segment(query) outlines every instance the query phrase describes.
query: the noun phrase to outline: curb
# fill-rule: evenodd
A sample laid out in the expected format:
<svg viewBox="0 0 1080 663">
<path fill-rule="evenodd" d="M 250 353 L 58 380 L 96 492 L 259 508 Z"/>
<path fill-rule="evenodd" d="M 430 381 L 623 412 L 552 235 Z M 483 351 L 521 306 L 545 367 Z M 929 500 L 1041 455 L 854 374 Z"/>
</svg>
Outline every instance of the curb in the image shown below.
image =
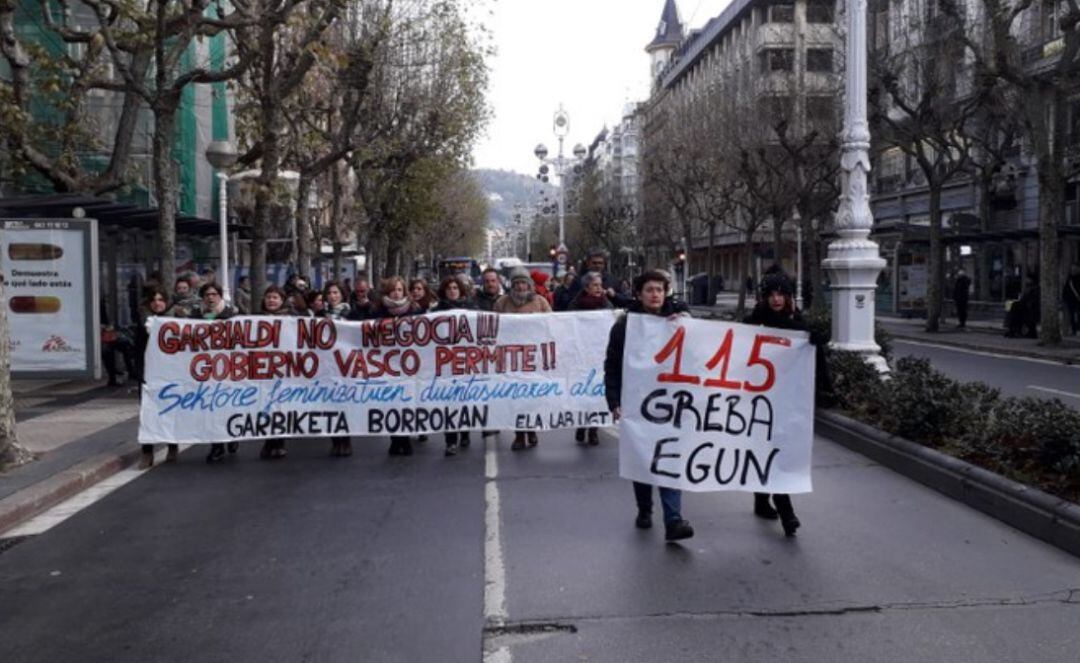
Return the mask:
<svg viewBox="0 0 1080 663">
<path fill-rule="evenodd" d="M 953 347 L 997 354 L 1009 354 L 1016 355 L 1070 365 L 1080 363 L 1080 349 L 1071 356 L 1027 350 L 1022 350 L 954 341 L 949 339 L 928 339 L 924 337 L 889 330 L 890 338 L 929 344 Z"/>
<path fill-rule="evenodd" d="M 120 454 L 103 454 L 92 457 L 3 499 L 0 502 L 0 536 L 8 530 L 34 517 L 95 484 L 136 463 L 141 455 L 141 448 L 136 449 Z"/>
<path fill-rule="evenodd" d="M 939 492 L 995 518 L 1019 530 L 1080 558 L 1080 505 L 1014 481 L 928 447 L 884 433 L 877 429 L 835 412 L 819 411 L 815 416 L 816 433 Z"/>
</svg>

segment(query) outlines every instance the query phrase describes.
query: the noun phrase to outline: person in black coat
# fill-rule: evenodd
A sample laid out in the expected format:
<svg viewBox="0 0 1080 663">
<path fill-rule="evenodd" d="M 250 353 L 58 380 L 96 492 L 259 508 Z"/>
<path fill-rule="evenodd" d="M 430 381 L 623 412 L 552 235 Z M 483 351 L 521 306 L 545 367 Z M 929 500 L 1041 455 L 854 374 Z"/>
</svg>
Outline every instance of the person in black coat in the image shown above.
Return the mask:
<svg viewBox="0 0 1080 663">
<path fill-rule="evenodd" d="M 678 314 L 686 314 L 686 308 L 665 297 L 671 280 L 662 272 L 650 270 L 638 276 L 634 283 L 635 300 L 631 304 L 627 312 L 668 317 Z M 621 406 L 622 369 L 626 336 L 627 316 L 623 316 L 611 327 L 604 365 L 604 382 L 608 406 L 616 422 L 622 417 Z M 658 487 L 665 525 L 665 540 L 672 541 L 686 539 L 694 536 L 694 530 L 681 514 L 681 491 L 677 489 Z M 635 524 L 638 528 L 647 529 L 652 526 L 652 485 L 640 482 L 632 482 L 638 511 Z"/>
<path fill-rule="evenodd" d="M 202 284 L 199 293 L 201 299 L 200 304 L 190 311 L 190 318 L 205 320 L 223 320 L 236 316 L 236 311 L 230 306 L 226 305 L 222 297 L 221 287 L 213 282 Z M 213 443 L 206 459 L 209 464 L 224 459 L 226 448 L 232 455 L 238 451 L 238 443 L 234 441 L 226 443 Z"/>
<path fill-rule="evenodd" d="M 588 255 L 582 269 L 582 273 L 589 272 L 600 273 L 602 280 L 604 293 L 615 308 L 627 308 L 633 300 L 628 293 L 622 291 L 619 281 L 607 271 L 607 254 L 601 250 L 593 250 Z M 569 286 L 567 296 L 570 302 L 576 298 L 584 286 L 581 279 L 577 279 Z"/>
<path fill-rule="evenodd" d="M 966 322 L 968 315 L 968 308 L 970 287 L 972 282 L 963 269 L 959 269 L 954 283 L 953 294 L 953 298 L 956 309 L 959 329 L 966 329 Z"/>
<path fill-rule="evenodd" d="M 1063 299 L 1066 309 L 1068 321 L 1073 335 L 1080 333 L 1080 265 L 1074 264 L 1070 268 L 1070 272 L 1063 287 Z"/>
<path fill-rule="evenodd" d="M 444 277 L 437 290 L 438 302 L 432 312 L 463 310 L 475 310 L 475 305 L 471 299 L 471 290 L 466 280 L 455 275 Z M 446 446 L 444 455 L 448 457 L 457 455 L 459 450 L 468 448 L 470 444 L 469 431 L 444 433 Z"/>
<path fill-rule="evenodd" d="M 827 340 L 823 334 L 809 329 L 800 312 L 794 305 L 792 281 L 782 271 L 763 276 L 758 302 L 752 312 L 744 319 L 744 323 L 789 330 L 810 331 L 810 342 L 819 348 L 818 362 L 824 362 L 820 352 Z M 765 493 L 755 493 L 754 513 L 760 517 L 772 520 L 779 518 L 784 532 L 786 536 L 794 536 L 801 524 L 794 512 L 790 494 L 775 494 L 771 495 L 774 508 L 769 503 L 770 494 Z M 807 426 L 812 426 L 812 422 L 807 422 Z"/>
</svg>

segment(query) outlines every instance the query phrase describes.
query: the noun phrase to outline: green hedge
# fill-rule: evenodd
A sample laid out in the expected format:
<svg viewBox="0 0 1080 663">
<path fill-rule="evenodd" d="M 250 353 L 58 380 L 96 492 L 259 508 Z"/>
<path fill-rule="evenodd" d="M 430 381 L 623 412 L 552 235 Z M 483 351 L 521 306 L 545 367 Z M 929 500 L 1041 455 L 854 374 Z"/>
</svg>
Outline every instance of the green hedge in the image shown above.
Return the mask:
<svg viewBox="0 0 1080 663">
<path fill-rule="evenodd" d="M 928 360 L 908 357 L 896 361 L 889 377 L 884 380 L 857 353 L 830 351 L 828 357 L 836 405 L 854 417 L 889 433 L 932 447 L 1022 482 L 1029 483 L 1073 501 L 1080 501 L 1080 413 L 1056 399 L 1004 397 L 999 391 L 983 383 L 960 383 L 933 369 Z"/>
</svg>

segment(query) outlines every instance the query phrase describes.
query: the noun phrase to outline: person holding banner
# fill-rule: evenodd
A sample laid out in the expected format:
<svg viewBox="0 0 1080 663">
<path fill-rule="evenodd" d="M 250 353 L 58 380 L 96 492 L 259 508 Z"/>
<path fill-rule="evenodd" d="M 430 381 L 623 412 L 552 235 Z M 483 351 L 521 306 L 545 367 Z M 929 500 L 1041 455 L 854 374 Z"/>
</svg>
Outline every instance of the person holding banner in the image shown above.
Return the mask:
<svg viewBox="0 0 1080 663">
<path fill-rule="evenodd" d="M 568 311 L 613 309 L 614 307 L 604 292 L 602 274 L 595 272 L 588 272 L 581 277 L 583 288 L 567 307 Z M 587 428 L 577 428 L 575 432 L 575 440 L 580 445 L 599 446 L 598 427 L 589 427 Z"/>
<path fill-rule="evenodd" d="M 146 289 L 144 306 L 147 315 L 142 324 L 137 325 L 135 337 L 137 353 L 136 359 L 140 381 L 145 384 L 145 356 L 150 337 L 147 327 L 151 317 L 164 315 L 168 307 L 168 296 L 160 286 L 154 285 Z M 152 444 L 143 444 L 141 447 L 142 455 L 139 465 L 139 469 L 147 469 L 153 465 L 154 450 Z M 178 444 L 168 444 L 165 462 L 175 462 L 178 458 Z"/>
<path fill-rule="evenodd" d="M 744 319 L 744 323 L 789 330 L 809 331 L 811 345 L 822 348 L 827 339 L 823 338 L 821 333 L 811 330 L 804 320 L 799 310 L 795 307 L 793 283 L 787 275 L 780 270 L 769 272 L 763 277 L 760 288 L 760 296 L 752 312 Z M 779 519 L 785 536 L 793 537 L 801 524 L 794 512 L 790 494 L 771 494 L 774 507 L 769 504 L 770 493 L 754 493 L 754 513 L 759 517 L 769 520 Z M 819 365 L 825 361 L 820 355 L 818 359 Z M 809 421 L 805 424 L 812 427 L 813 423 Z"/>
<path fill-rule="evenodd" d="M 276 285 L 270 285 L 265 289 L 261 304 L 261 314 L 268 317 L 287 316 L 292 314 L 286 305 L 286 292 Z M 287 454 L 285 446 L 285 440 L 281 438 L 271 438 L 264 441 L 259 457 L 264 460 L 284 458 Z M 301 302 L 304 296 L 298 292 Z M 300 316 L 305 314 L 292 312 Z"/>
<path fill-rule="evenodd" d="M 477 309 L 490 312 L 494 310 L 494 306 L 503 294 L 501 281 L 498 270 L 489 266 L 482 272 L 482 286 L 475 299 Z"/>
<path fill-rule="evenodd" d="M 519 314 L 548 313 L 552 311 L 547 299 L 536 294 L 533 280 L 529 272 L 523 268 L 519 267 L 514 269 L 511 275 L 511 291 L 500 298 L 493 309 L 496 313 Z M 517 451 L 525 449 L 527 445 L 534 448 L 538 443 L 538 438 L 536 433 L 532 431 L 515 431 L 515 437 L 510 449 Z"/>
<path fill-rule="evenodd" d="M 437 304 L 438 298 L 429 285 L 425 278 L 414 278 L 409 283 L 409 293 L 412 300 L 418 307 L 420 313 L 427 313 Z"/>
<path fill-rule="evenodd" d="M 443 279 L 437 291 L 439 301 L 433 311 L 438 312 L 460 310 L 472 310 L 476 308 L 471 298 L 471 291 L 467 283 L 457 275 L 450 275 Z M 446 448 L 445 457 L 456 456 L 459 450 L 467 448 L 470 444 L 469 431 L 445 433 Z"/>
<path fill-rule="evenodd" d="M 337 321 L 349 319 L 351 311 L 349 305 L 345 300 L 344 291 L 341 285 L 336 281 L 331 280 L 325 284 L 322 293 L 325 304 L 324 314 L 327 318 Z M 331 437 L 332 445 L 330 455 L 336 457 L 347 457 L 352 455 L 351 438 L 347 436 Z"/>
<path fill-rule="evenodd" d="M 189 317 L 204 320 L 222 320 L 230 318 L 236 315 L 235 310 L 230 306 L 225 305 L 220 288 L 216 283 L 211 282 L 202 285 L 198 292 L 201 299 L 201 304 L 192 310 Z M 234 454 L 238 449 L 238 442 L 231 442 L 227 443 L 213 443 L 206 459 L 209 464 L 224 458 L 226 446 L 230 454 Z"/>
<path fill-rule="evenodd" d="M 354 289 L 351 295 L 350 309 L 347 318 L 350 320 L 359 321 L 377 318 L 379 310 L 378 302 L 371 297 L 371 285 L 366 275 L 362 274 L 358 274 L 354 285 Z"/>
<path fill-rule="evenodd" d="M 406 290 L 405 280 L 399 276 L 392 276 L 382 280 L 380 287 L 379 313 L 376 317 L 382 318 L 407 316 L 420 314 L 426 312 L 417 301 L 412 298 Z M 411 456 L 414 451 L 409 436 L 392 436 L 390 438 L 389 456 Z M 418 281 L 423 284 L 424 292 L 431 293 L 424 279 L 415 279 L 414 284 Z"/>
<path fill-rule="evenodd" d="M 628 313 L 662 316 L 688 315 L 685 309 L 666 297 L 671 280 L 663 273 L 655 270 L 649 270 L 638 276 L 634 283 L 634 300 L 628 308 Z M 623 357 L 626 343 L 627 316 L 623 316 L 611 327 L 604 367 L 604 382 L 608 406 L 616 422 L 622 417 L 621 402 Z M 690 523 L 681 516 L 681 491 L 673 488 L 658 487 L 665 526 L 665 540 L 670 542 L 692 538 L 694 531 Z M 652 527 L 652 485 L 635 481 L 633 485 L 638 513 L 634 524 L 644 530 Z"/>
</svg>

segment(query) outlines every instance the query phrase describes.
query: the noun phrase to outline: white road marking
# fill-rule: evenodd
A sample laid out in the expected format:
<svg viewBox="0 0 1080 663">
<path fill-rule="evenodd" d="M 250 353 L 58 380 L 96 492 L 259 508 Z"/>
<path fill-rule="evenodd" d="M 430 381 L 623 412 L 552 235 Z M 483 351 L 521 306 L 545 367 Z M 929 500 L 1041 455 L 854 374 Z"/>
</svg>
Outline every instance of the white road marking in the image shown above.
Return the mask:
<svg viewBox="0 0 1080 663">
<path fill-rule="evenodd" d="M 150 470 L 143 470 L 135 468 L 129 468 L 120 471 L 73 496 L 29 520 L 0 534 L 1 538 L 38 535 L 50 529 Z M 166 452 L 163 447 L 156 452 L 154 468 L 164 461 Z M 181 445 L 182 451 L 187 445 Z"/>
<path fill-rule="evenodd" d="M 1061 361 L 1051 360 L 983 351 L 973 350 L 961 347 L 901 339 L 895 339 L 892 344 L 896 345 L 903 344 L 927 347 L 956 352 L 1002 359 L 1009 359 L 1056 366 L 1062 366 L 1075 369 L 1080 369 L 1080 365 L 1074 364 L 1066 364 Z"/>
<path fill-rule="evenodd" d="M 504 560 L 501 539 L 501 518 L 500 499 L 497 482 L 498 470 L 498 462 L 496 452 L 497 436 L 485 438 L 485 577 L 484 610 L 486 626 L 500 626 L 506 624 L 507 616 L 505 602 L 505 590 L 506 584 Z M 512 657 L 509 648 L 502 647 L 493 651 L 484 650 L 484 663 L 511 663 Z"/>
<path fill-rule="evenodd" d="M 1034 385 L 1027 385 L 1026 388 L 1068 397 L 1080 399 L 1080 394 L 1056 389 Z"/>
</svg>

